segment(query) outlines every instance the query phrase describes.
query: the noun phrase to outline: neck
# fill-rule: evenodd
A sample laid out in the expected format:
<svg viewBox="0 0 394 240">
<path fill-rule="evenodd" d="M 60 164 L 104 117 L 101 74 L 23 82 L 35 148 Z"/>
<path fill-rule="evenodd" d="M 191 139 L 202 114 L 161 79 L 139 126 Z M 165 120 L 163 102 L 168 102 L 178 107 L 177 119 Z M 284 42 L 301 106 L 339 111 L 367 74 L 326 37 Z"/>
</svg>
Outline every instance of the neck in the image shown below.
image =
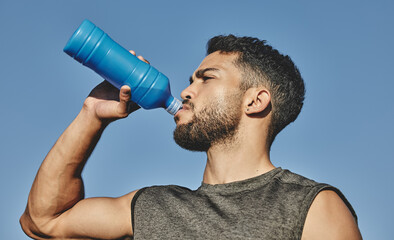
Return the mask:
<svg viewBox="0 0 394 240">
<path fill-rule="evenodd" d="M 255 134 L 250 135 L 246 134 L 247 138 L 245 138 L 238 136 L 232 142 L 221 143 L 213 145 L 207 152 L 207 164 L 204 173 L 203 182 L 209 184 L 221 184 L 244 180 L 250 178 L 258 176 L 275 168 L 270 160 L 269 153 L 269 149 L 257 143 L 262 143 L 262 137 L 258 136 Z"/>
</svg>

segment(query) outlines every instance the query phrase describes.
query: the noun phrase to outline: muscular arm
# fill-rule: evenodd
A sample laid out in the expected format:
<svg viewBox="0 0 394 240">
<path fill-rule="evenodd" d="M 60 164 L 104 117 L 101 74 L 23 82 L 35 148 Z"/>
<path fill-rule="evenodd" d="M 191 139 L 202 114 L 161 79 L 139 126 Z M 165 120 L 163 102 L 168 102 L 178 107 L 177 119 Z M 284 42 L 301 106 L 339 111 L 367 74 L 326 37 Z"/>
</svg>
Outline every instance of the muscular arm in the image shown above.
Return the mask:
<svg viewBox="0 0 394 240">
<path fill-rule="evenodd" d="M 112 121 L 125 117 L 133 110 L 137 109 L 136 105 L 130 106 L 130 91 L 129 87 L 123 87 L 120 92 L 108 83 L 104 82 L 93 90 L 89 97 L 85 100 L 84 107 L 75 119 L 59 138 L 44 160 L 35 178 L 29 195 L 26 209 L 20 220 L 23 230 L 31 237 L 37 239 L 46 239 L 50 238 L 57 239 L 114 239 L 132 235 L 131 228 L 130 205 L 134 192 L 119 198 L 98 198 L 84 199 L 84 191 L 81 173 L 87 160 L 97 143 L 105 127 Z"/>
<path fill-rule="evenodd" d="M 324 240 L 361 240 L 362 238 L 354 218 L 346 205 L 338 195 L 333 191 L 326 190 L 319 193 L 312 204 L 307 215 L 302 236 L 302 240 L 311 240 L 315 239 Z"/>
</svg>

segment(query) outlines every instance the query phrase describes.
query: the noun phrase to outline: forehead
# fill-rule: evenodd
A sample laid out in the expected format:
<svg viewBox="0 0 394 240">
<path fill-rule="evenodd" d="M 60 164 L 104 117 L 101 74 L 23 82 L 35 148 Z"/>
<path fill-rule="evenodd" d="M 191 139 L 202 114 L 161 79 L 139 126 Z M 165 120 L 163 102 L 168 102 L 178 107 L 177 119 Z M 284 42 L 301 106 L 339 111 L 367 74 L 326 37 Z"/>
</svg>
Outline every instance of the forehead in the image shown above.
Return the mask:
<svg viewBox="0 0 394 240">
<path fill-rule="evenodd" d="M 234 63 L 238 56 L 238 54 L 234 53 L 226 53 L 214 52 L 205 57 L 196 71 L 203 69 L 213 68 L 217 69 L 221 72 L 226 73 L 233 73 L 239 72 Z"/>
</svg>

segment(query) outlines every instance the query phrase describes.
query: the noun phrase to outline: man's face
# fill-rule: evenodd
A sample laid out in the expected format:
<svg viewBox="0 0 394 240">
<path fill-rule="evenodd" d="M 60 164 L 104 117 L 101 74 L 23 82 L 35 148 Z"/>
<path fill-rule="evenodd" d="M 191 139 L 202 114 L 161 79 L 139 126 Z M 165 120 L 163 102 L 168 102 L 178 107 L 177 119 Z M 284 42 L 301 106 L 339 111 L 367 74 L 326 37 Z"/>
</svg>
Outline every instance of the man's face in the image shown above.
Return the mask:
<svg viewBox="0 0 394 240">
<path fill-rule="evenodd" d="M 237 56 L 236 54 L 222 54 L 215 52 L 206 57 L 190 79 L 191 83 L 181 94 L 184 101 L 184 107 L 175 115 L 175 119 L 177 126 L 174 132 L 174 138 L 178 145 L 186 149 L 194 151 L 206 151 L 214 144 L 232 141 L 238 127 L 241 117 L 241 106 L 243 93 L 239 88 L 241 76 L 240 72 L 233 63 Z"/>
</svg>

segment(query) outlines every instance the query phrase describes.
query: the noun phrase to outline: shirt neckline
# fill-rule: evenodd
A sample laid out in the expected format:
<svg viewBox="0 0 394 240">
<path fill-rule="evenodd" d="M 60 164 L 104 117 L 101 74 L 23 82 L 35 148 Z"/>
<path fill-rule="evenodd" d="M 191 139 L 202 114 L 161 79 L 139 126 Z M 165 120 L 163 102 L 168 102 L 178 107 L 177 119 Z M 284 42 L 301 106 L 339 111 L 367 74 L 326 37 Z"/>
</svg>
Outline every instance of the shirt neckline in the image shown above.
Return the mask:
<svg viewBox="0 0 394 240">
<path fill-rule="evenodd" d="M 265 173 L 258 176 L 243 180 L 222 184 L 209 184 L 202 182 L 201 186 L 195 191 L 200 192 L 219 193 L 223 194 L 234 193 L 244 191 L 252 190 L 262 186 L 266 184 L 277 174 L 282 171 L 282 167 L 278 167 Z"/>
</svg>

